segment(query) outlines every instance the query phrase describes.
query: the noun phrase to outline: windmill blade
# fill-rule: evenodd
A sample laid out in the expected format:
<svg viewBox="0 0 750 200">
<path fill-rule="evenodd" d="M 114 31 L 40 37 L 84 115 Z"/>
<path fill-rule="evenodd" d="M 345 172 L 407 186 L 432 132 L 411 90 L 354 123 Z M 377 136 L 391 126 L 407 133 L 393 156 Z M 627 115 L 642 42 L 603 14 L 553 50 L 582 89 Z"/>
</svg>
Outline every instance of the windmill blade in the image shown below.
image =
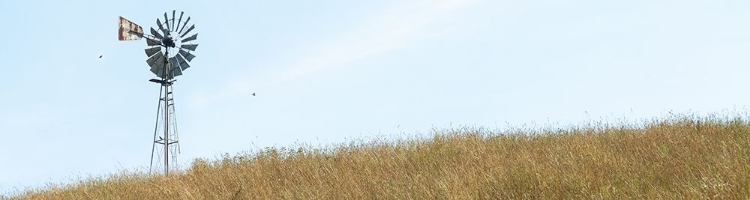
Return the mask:
<svg viewBox="0 0 750 200">
<path fill-rule="evenodd" d="M 186 35 L 195 28 L 195 25 L 190 25 L 192 26 L 185 31 L 185 32 L 180 35 L 180 37 L 184 37 Z"/>
<path fill-rule="evenodd" d="M 152 67 L 160 65 L 163 65 L 163 60 L 164 56 L 162 52 L 160 50 L 159 52 L 152 56 L 147 59 L 147 61 L 148 65 Z"/>
<path fill-rule="evenodd" d="M 167 15 L 167 11 L 166 13 L 165 11 L 164 16 L 166 27 L 167 32 L 169 29 L 170 31 L 170 27 L 169 20 Z M 166 32 L 165 35 L 167 35 Z"/>
<path fill-rule="evenodd" d="M 192 61 L 193 57 L 194 58 L 196 57 L 192 54 L 188 52 L 181 49 L 180 49 L 178 53 L 184 57 L 188 62 Z"/>
<path fill-rule="evenodd" d="M 155 37 L 159 39 L 163 39 L 164 37 L 157 31 L 152 27 L 151 26 L 150 32 L 151 30 L 151 34 L 155 36 Z"/>
<path fill-rule="evenodd" d="M 161 47 L 157 46 L 156 47 L 152 47 L 152 48 L 145 49 L 145 51 L 148 57 L 150 57 L 157 53 L 160 53 L 161 51 Z"/>
<path fill-rule="evenodd" d="M 173 78 L 174 77 L 182 75 L 182 70 L 180 67 L 180 65 L 177 58 L 179 56 L 175 56 L 175 57 L 170 58 L 170 74 Z"/>
<path fill-rule="evenodd" d="M 189 22 L 191 18 L 189 16 L 184 23 L 182 27 L 178 33 L 180 33 L 181 34 L 183 30 L 186 26 L 188 22 Z"/>
<path fill-rule="evenodd" d="M 181 11 L 181 14 L 179 18 L 174 31 L 175 31 L 179 30 L 179 26 L 181 22 L 182 16 L 183 18 L 184 11 Z"/>
<path fill-rule="evenodd" d="M 170 77 L 171 75 L 170 79 L 172 79 L 178 76 L 182 75 L 182 71 L 178 68 L 180 67 L 176 68 L 175 68 L 171 71 L 170 72 Z"/>
<path fill-rule="evenodd" d="M 169 30 L 174 31 L 175 27 L 175 18 L 176 10 L 173 10 L 172 21 L 172 29 Z"/>
<path fill-rule="evenodd" d="M 161 42 L 150 38 L 145 38 L 147 39 L 146 41 L 148 46 L 160 46 L 161 44 Z"/>
<path fill-rule="evenodd" d="M 190 41 L 196 40 L 197 38 L 198 33 L 195 34 L 189 37 L 182 40 L 180 41 L 183 43 Z"/>
<path fill-rule="evenodd" d="M 180 48 L 189 49 L 187 50 L 195 51 L 196 47 L 197 49 L 198 44 L 183 44 L 185 45 L 181 45 Z"/>
<path fill-rule="evenodd" d="M 157 77 L 163 78 L 163 68 L 162 68 L 158 66 L 152 66 L 150 69 L 150 71 L 156 75 L 157 75 Z"/>
<path fill-rule="evenodd" d="M 185 59 L 181 54 L 177 54 L 179 55 L 175 56 L 179 62 L 180 66 L 183 71 L 190 67 L 189 63 Z"/>
<path fill-rule="evenodd" d="M 164 28 L 159 18 L 157 18 L 157 24 L 160 30 L 162 31 L 164 35 L 167 35 L 167 32 Z"/>
<path fill-rule="evenodd" d="M 170 69 L 170 70 L 174 70 L 174 68 L 180 68 L 180 66 L 179 62 L 177 58 L 179 56 L 175 56 L 169 59 Z"/>
<path fill-rule="evenodd" d="M 166 67 L 164 61 L 165 57 L 164 56 L 158 56 L 161 55 L 162 54 L 158 54 L 156 55 L 160 58 L 156 59 L 150 69 L 153 73 L 159 77 L 164 78 L 164 68 Z"/>
</svg>

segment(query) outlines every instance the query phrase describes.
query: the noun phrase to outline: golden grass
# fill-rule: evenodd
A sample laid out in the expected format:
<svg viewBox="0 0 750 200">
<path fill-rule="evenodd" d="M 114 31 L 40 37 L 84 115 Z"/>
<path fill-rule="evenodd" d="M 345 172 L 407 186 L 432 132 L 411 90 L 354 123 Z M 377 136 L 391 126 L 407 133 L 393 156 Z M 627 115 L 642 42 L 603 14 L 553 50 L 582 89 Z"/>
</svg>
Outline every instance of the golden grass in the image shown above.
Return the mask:
<svg viewBox="0 0 750 200">
<path fill-rule="evenodd" d="M 271 148 L 249 155 L 222 158 L 214 161 L 196 160 L 188 170 L 168 176 L 153 176 L 137 173 L 124 173 L 104 179 L 90 179 L 68 184 L 24 191 L 10 198 L 31 199 L 500 199 L 576 199 L 627 198 L 748 199 L 750 192 L 750 123 L 740 119 L 693 118 L 681 117 L 673 119 L 650 122 L 639 127 L 596 125 L 555 131 L 543 130 L 526 130 L 500 133 L 481 129 L 469 129 L 437 131 L 433 138 L 392 141 L 379 140 L 367 142 L 355 142 L 328 148 Z"/>
</svg>

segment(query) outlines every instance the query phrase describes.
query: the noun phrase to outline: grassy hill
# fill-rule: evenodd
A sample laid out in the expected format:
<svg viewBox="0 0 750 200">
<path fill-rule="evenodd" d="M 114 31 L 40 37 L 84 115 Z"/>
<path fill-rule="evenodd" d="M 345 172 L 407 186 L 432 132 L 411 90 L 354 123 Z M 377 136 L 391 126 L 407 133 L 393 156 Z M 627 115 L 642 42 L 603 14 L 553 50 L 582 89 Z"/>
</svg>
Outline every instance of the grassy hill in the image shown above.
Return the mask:
<svg viewBox="0 0 750 200">
<path fill-rule="evenodd" d="M 196 160 L 189 169 L 166 177 L 127 172 L 104 179 L 94 179 L 22 192 L 10 198 L 33 199 L 333 199 L 485 199 L 509 198 L 513 199 L 664 198 L 684 198 L 747 199 L 750 195 L 750 121 L 735 119 L 677 117 L 665 120 L 658 120 L 637 126 L 618 126 L 596 125 L 558 130 L 521 130 L 503 133 L 471 128 L 438 132 L 431 139 L 355 142 L 325 149 L 305 148 L 270 148 L 256 154 L 224 158 L 212 161 Z"/>
</svg>

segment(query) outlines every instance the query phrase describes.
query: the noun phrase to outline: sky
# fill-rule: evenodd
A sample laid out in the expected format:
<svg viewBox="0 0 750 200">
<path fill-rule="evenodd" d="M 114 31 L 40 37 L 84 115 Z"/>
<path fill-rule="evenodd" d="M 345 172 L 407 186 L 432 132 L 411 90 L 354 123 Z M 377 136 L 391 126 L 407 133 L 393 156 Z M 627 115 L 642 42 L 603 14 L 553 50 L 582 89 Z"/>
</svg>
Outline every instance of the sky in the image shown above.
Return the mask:
<svg viewBox="0 0 750 200">
<path fill-rule="evenodd" d="M 573 0 L 509 0 L 257 1 L 253 0 L 177 1 L 28 1 L 0 1 L 0 38 L 4 38 L 0 56 L 0 194 L 91 177 L 102 177 L 124 171 L 142 171 L 148 168 L 159 85 L 147 81 L 154 77 L 145 61 L 145 41 L 117 41 L 118 17 L 122 16 L 148 29 L 165 11 L 184 11 L 199 32 L 195 59 L 174 86 L 181 149 L 180 160 L 184 167 L 197 158 L 213 159 L 224 154 L 234 155 L 271 147 L 311 146 L 324 148 L 336 144 L 380 138 L 400 138 L 431 134 L 433 130 L 466 126 L 498 129 L 528 125 L 570 126 L 590 121 L 638 120 L 668 117 L 669 113 L 745 113 L 750 100 L 749 58 L 750 52 L 750 1 L 736 0 L 699 1 L 695 0 L 629 1 Z"/>
</svg>

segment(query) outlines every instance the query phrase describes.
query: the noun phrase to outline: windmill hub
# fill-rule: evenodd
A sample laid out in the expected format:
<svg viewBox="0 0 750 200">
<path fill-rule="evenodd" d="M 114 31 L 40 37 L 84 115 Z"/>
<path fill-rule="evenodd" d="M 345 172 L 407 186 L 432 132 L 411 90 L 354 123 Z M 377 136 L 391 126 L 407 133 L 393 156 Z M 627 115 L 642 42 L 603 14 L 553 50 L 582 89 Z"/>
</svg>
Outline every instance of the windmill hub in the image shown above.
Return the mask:
<svg viewBox="0 0 750 200">
<path fill-rule="evenodd" d="M 175 41 L 170 37 L 172 36 L 167 36 L 169 37 L 165 37 L 162 41 L 162 44 L 167 47 L 174 47 L 176 46 Z"/>
</svg>

